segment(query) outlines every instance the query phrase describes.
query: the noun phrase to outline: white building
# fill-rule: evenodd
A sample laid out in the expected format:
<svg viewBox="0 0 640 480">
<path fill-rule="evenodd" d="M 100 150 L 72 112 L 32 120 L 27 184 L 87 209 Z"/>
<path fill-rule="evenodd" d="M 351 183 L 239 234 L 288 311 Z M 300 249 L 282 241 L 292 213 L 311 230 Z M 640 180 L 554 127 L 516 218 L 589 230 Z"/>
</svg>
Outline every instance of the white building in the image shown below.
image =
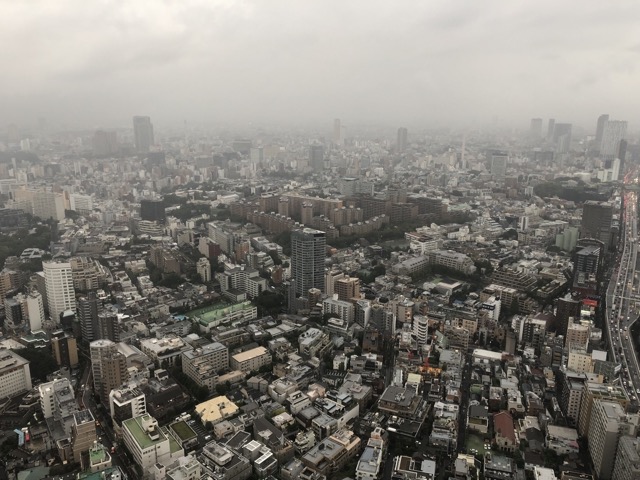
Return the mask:
<svg viewBox="0 0 640 480">
<path fill-rule="evenodd" d="M 215 388 L 219 371 L 228 369 L 229 365 L 229 355 L 228 348 L 221 343 L 215 342 L 196 349 L 182 352 L 182 371 L 197 384 L 207 388 L 211 391 Z"/>
<path fill-rule="evenodd" d="M 27 296 L 26 301 L 27 309 L 29 320 L 29 327 L 32 332 L 42 329 L 42 325 L 45 319 L 44 302 L 41 294 L 34 290 Z"/>
<path fill-rule="evenodd" d="M 43 268 L 47 301 L 50 316 L 55 322 L 59 321 L 60 313 L 69 310 L 75 311 L 76 307 L 75 298 L 75 292 L 73 282 L 72 268 L 70 262 L 43 262 Z"/>
<path fill-rule="evenodd" d="M 156 419 L 148 414 L 126 420 L 122 423 L 123 431 L 123 438 L 125 445 L 131 454 L 136 464 L 141 467 L 143 472 L 150 471 L 155 464 L 160 464 L 166 467 L 184 455 L 184 451 L 178 442 L 170 442 L 168 435 L 159 427 Z"/>
<path fill-rule="evenodd" d="M 29 362 L 12 351 L 13 350 L 0 349 L 0 399 L 2 399 L 31 390 L 32 386 L 29 366 Z"/>
<path fill-rule="evenodd" d="M 252 349 L 232 356 L 230 362 L 230 368 L 233 370 L 246 371 L 244 372 L 259 370 L 262 366 L 271 365 L 272 359 L 271 355 L 267 349 L 263 347 L 257 347 Z"/>
<path fill-rule="evenodd" d="M 197 272 L 201 279 L 203 283 L 208 283 L 211 279 L 211 266 L 209 260 L 205 257 L 201 257 L 198 261 L 196 265 Z"/>
</svg>

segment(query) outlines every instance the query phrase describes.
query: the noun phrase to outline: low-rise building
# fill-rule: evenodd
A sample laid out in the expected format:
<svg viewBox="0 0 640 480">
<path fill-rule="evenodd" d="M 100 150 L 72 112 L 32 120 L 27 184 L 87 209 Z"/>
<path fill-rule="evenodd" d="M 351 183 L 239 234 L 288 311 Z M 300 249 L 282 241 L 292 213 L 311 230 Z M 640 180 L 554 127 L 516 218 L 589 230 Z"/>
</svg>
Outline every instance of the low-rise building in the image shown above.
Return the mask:
<svg viewBox="0 0 640 480">
<path fill-rule="evenodd" d="M 258 370 L 262 367 L 271 365 L 272 361 L 272 356 L 266 348 L 262 347 L 258 347 L 233 355 L 230 361 L 230 367 L 234 370 L 238 370 L 246 372 Z"/>
</svg>

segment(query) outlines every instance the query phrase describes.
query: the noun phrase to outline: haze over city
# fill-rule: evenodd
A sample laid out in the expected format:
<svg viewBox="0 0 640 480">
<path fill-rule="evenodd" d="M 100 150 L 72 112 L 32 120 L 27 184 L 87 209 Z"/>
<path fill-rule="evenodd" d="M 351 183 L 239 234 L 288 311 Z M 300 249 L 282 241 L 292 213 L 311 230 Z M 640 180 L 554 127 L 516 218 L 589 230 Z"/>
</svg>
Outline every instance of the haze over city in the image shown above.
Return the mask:
<svg viewBox="0 0 640 480">
<path fill-rule="evenodd" d="M 179 125 L 184 121 L 217 124 L 269 123 L 326 125 L 335 116 L 349 122 L 432 127 L 450 126 L 481 127 L 491 124 L 526 129 L 528 117 L 556 117 L 591 131 L 594 117 L 606 111 L 629 121 L 631 131 L 638 125 L 639 97 L 634 93 L 640 83 L 638 26 L 640 3 L 632 1 L 510 2 L 429 1 L 391 2 L 374 1 L 324 2 L 274 1 L 89 2 L 73 1 L 1 2 L 0 61 L 5 67 L 0 80 L 0 122 L 28 124 L 41 116 L 68 128 L 129 126 L 131 115 L 141 112 L 151 115 L 158 125 Z"/>
</svg>

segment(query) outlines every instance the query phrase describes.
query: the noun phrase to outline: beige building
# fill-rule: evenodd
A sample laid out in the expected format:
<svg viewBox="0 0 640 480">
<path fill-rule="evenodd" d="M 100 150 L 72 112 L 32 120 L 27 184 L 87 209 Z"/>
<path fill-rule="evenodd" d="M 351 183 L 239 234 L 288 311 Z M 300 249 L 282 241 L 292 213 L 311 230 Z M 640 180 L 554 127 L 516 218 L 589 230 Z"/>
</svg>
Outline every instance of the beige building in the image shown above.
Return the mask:
<svg viewBox="0 0 640 480">
<path fill-rule="evenodd" d="M 271 355 L 265 347 L 257 347 L 255 348 L 232 356 L 230 362 L 230 368 L 234 370 L 249 371 L 259 370 L 262 366 L 271 365 L 272 361 Z"/>
<path fill-rule="evenodd" d="M 29 362 L 12 351 L 13 350 L 0 349 L 0 399 L 2 399 L 31 390 L 32 386 L 29 366 Z"/>
<path fill-rule="evenodd" d="M 214 425 L 234 416 L 238 414 L 239 410 L 235 403 L 230 400 L 225 396 L 219 396 L 196 405 L 195 410 L 204 425 L 208 422 Z"/>
<path fill-rule="evenodd" d="M 200 386 L 208 388 L 210 392 L 215 388 L 219 371 L 228 369 L 229 365 L 229 355 L 227 347 L 217 342 L 215 342 L 196 349 L 182 352 L 182 371 Z"/>
<path fill-rule="evenodd" d="M 568 357 L 567 368 L 572 371 L 579 373 L 593 373 L 593 362 L 591 354 L 586 351 L 586 349 L 578 347 L 570 349 Z"/>
</svg>

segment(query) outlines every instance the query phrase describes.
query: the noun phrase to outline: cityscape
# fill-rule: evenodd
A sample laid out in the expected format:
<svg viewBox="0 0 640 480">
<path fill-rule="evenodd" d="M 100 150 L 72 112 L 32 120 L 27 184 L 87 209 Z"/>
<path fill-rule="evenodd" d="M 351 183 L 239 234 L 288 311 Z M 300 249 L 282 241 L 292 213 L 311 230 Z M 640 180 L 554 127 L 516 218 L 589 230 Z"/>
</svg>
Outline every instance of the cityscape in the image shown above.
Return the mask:
<svg viewBox="0 0 640 480">
<path fill-rule="evenodd" d="M 0 87 L 0 241 L 0 480 L 640 480 L 640 264 L 639 260 L 640 156 L 636 99 L 624 89 L 633 84 L 635 48 L 621 41 L 638 7 L 620 6 L 618 19 L 594 2 L 547 5 L 548 12 L 489 1 L 486 10 L 461 3 L 409 2 L 414 12 L 381 1 L 348 3 L 220 1 L 157 5 L 144 1 L 91 7 L 71 0 L 67 5 L 44 2 L 28 16 L 23 5 L 0 5 L 0 16 L 16 20 L 0 36 L 15 39 L 15 53 L 0 52 L 9 68 Z M 584 75 L 584 51 L 603 65 L 620 52 L 606 75 Z M 51 29 L 60 23 L 70 29 L 56 37 Z M 550 19 L 571 13 L 572 21 L 561 24 Z"/>
</svg>

